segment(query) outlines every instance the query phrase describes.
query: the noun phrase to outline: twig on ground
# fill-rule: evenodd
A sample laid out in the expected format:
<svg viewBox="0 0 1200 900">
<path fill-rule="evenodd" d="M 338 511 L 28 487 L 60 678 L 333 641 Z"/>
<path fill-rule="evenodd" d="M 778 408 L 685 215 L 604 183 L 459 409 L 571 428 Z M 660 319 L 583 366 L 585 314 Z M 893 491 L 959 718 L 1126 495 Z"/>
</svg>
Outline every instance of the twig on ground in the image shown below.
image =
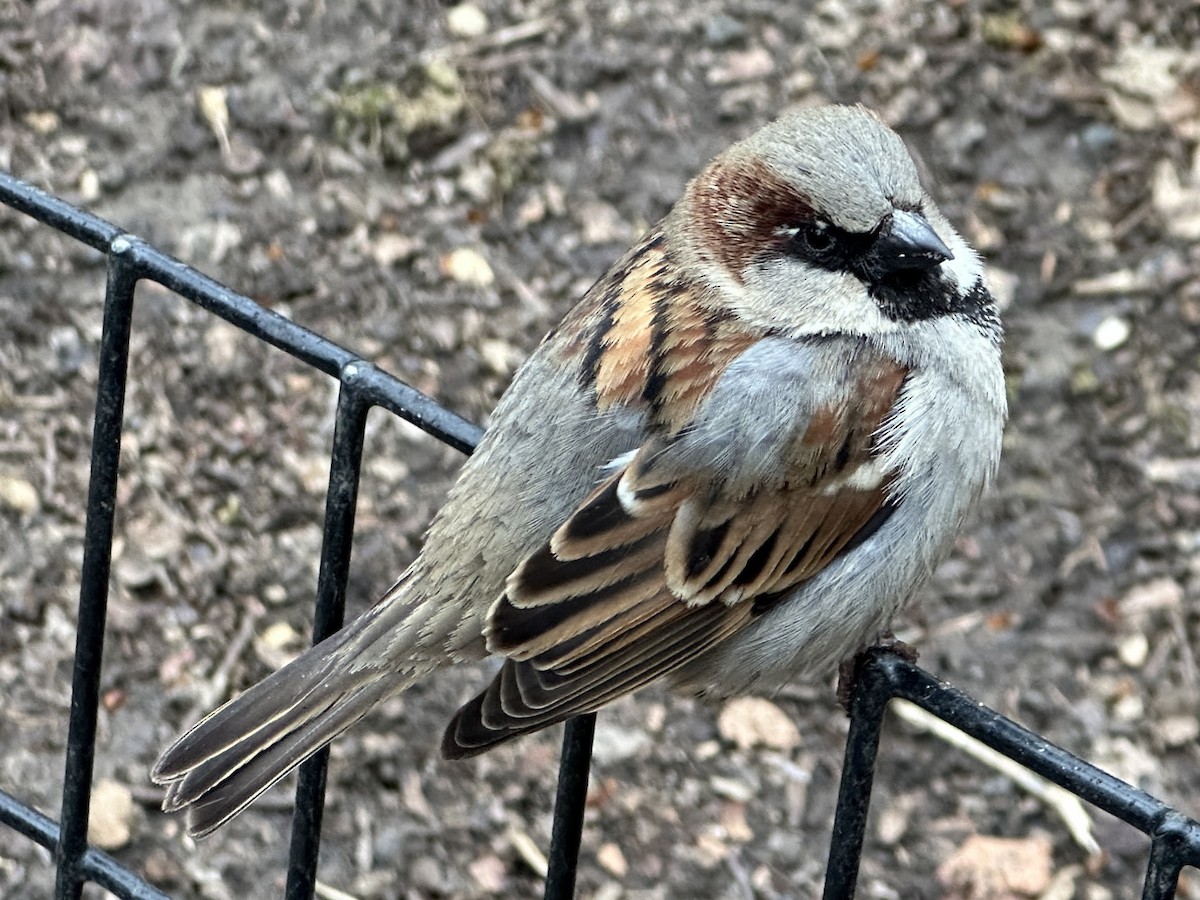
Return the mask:
<svg viewBox="0 0 1200 900">
<path fill-rule="evenodd" d="M 1064 823 L 1076 843 L 1091 856 L 1101 851 L 1091 831 L 1092 825 L 1091 819 L 1083 803 L 1077 796 L 1045 779 L 908 701 L 896 699 L 891 707 L 899 717 L 911 725 L 928 732 L 995 770 L 1050 808 Z"/>
</svg>

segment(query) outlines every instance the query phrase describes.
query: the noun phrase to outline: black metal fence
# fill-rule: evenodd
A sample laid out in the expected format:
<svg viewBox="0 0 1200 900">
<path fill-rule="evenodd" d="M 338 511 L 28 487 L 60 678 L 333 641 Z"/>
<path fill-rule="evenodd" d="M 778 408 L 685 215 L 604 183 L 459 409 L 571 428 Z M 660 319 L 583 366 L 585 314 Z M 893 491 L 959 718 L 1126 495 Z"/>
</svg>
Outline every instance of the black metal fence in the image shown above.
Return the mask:
<svg viewBox="0 0 1200 900">
<path fill-rule="evenodd" d="M 107 275 L 68 734 L 60 820 L 56 822 L 0 788 L 0 822 L 54 852 L 57 900 L 77 900 L 86 882 L 94 882 L 124 900 L 169 900 L 168 896 L 101 851 L 88 846 L 87 839 L 119 459 L 134 292 L 138 280 L 150 280 L 340 381 L 313 628 L 315 642 L 338 630 L 342 622 L 367 414 L 372 407 L 386 408 L 457 449 L 470 453 L 482 431 L 353 353 L 234 292 L 118 228 L 10 176 L 0 172 L 0 202 L 106 255 Z M 854 896 L 884 711 L 892 698 L 903 697 L 1151 837 L 1142 897 L 1151 900 L 1174 897 L 1183 866 L 1200 867 L 1200 823 L 1044 740 L 895 655 L 876 651 L 859 659 L 851 704 L 851 717 L 824 892 L 826 900 Z M 595 721 L 594 714 L 566 723 L 544 897 L 562 900 L 572 897 L 581 838 Z M 314 897 L 328 753 L 323 751 L 300 768 L 285 895 L 292 900 Z"/>
</svg>

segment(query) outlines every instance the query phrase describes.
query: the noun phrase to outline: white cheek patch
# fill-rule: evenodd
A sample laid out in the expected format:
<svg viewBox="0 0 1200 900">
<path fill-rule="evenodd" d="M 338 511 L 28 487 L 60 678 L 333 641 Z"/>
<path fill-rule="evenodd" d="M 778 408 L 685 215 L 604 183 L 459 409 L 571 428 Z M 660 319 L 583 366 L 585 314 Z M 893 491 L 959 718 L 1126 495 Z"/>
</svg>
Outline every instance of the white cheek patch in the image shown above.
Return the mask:
<svg viewBox="0 0 1200 900">
<path fill-rule="evenodd" d="M 787 257 L 777 257 L 748 270 L 746 274 L 746 299 L 738 304 L 738 312 L 747 321 L 793 338 L 813 335 L 844 334 L 875 335 L 897 330 L 898 324 L 883 316 L 878 306 L 868 295 L 865 285 L 853 274 L 820 269 Z"/>
</svg>

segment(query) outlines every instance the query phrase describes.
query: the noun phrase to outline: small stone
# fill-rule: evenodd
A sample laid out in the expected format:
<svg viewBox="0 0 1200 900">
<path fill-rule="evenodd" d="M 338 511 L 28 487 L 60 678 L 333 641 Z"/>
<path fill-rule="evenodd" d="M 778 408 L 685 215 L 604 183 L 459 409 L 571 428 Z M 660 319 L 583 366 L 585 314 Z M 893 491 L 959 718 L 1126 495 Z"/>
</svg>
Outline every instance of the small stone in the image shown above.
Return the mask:
<svg viewBox="0 0 1200 900">
<path fill-rule="evenodd" d="M 1109 351 L 1119 348 L 1127 341 L 1131 333 L 1131 327 L 1127 320 L 1120 317 L 1111 315 L 1104 318 L 1095 329 L 1092 336 L 1093 342 L 1098 349 L 1105 351 Z"/>
<path fill-rule="evenodd" d="M 60 126 L 60 118 L 54 111 L 30 111 L 24 115 L 23 119 L 26 125 L 41 136 L 47 136 L 54 133 Z"/>
<path fill-rule="evenodd" d="M 110 851 L 117 850 L 127 845 L 131 839 L 135 810 L 133 795 L 127 786 L 109 778 L 102 778 L 95 785 L 92 792 L 88 831 L 88 841 L 103 850 Z"/>
<path fill-rule="evenodd" d="M 599 847 L 596 854 L 598 863 L 611 874 L 619 878 L 625 877 L 628 872 L 628 863 L 623 853 L 618 845 L 608 841 Z"/>
<path fill-rule="evenodd" d="M 158 576 L 158 568 L 140 548 L 135 547 L 126 549 L 114 563 L 114 574 L 118 583 L 127 588 L 136 591 L 143 590 L 153 585 Z"/>
<path fill-rule="evenodd" d="M 452 36 L 462 39 L 469 39 L 481 37 L 488 32 L 489 24 L 486 14 L 478 7 L 470 3 L 462 3 L 449 9 L 446 14 L 446 27 Z"/>
<path fill-rule="evenodd" d="M 411 867 L 409 871 L 409 881 L 414 888 L 428 895 L 436 895 L 444 891 L 446 884 L 445 874 L 437 862 L 429 857 L 420 857 Z"/>
<path fill-rule="evenodd" d="M 240 176 L 246 176 L 254 174 L 261 170 L 266 161 L 266 155 L 244 135 L 236 133 L 229 136 L 225 151 L 225 168 L 231 175 Z"/>
<path fill-rule="evenodd" d="M 483 890 L 497 894 L 505 890 L 507 879 L 507 872 L 504 862 L 494 854 L 488 854 L 477 859 L 468 865 L 468 869 L 471 875 Z"/>
<path fill-rule="evenodd" d="M 769 52 L 762 46 L 742 51 L 732 52 L 727 55 L 722 64 L 709 71 L 708 76 L 709 83 L 715 85 L 724 85 L 763 79 L 775 72 L 774 60 Z"/>
<path fill-rule="evenodd" d="M 78 186 L 80 197 L 84 202 L 89 203 L 96 201 L 100 195 L 100 181 L 98 173 L 93 169 L 89 167 L 80 174 Z"/>
<path fill-rule="evenodd" d="M 441 258 L 441 272 L 456 282 L 480 288 L 490 287 L 495 281 L 494 273 L 489 263 L 477 250 L 463 247 L 454 250 Z"/>
<path fill-rule="evenodd" d="M 746 812 L 747 808 L 745 803 L 737 802 L 727 802 L 722 806 L 719 820 L 727 838 L 735 843 L 746 843 L 752 840 L 754 836 L 753 832 L 748 823 Z"/>
<path fill-rule="evenodd" d="M 895 804 L 889 804 L 882 809 L 878 816 L 876 826 L 876 833 L 881 844 L 886 847 L 891 847 L 897 845 L 907 831 L 910 818 L 910 810 Z"/>
<path fill-rule="evenodd" d="M 1200 490 L 1200 459 L 1191 458 L 1177 459 L 1164 458 L 1160 457 L 1149 461 L 1146 466 L 1146 473 L 1150 480 L 1156 483 L 1165 483 L 1175 485 L 1188 490 Z"/>
<path fill-rule="evenodd" d="M 281 649 L 293 645 L 300 640 L 300 634 L 286 622 L 278 622 L 271 625 L 262 632 L 260 639 L 264 645 L 272 649 Z"/>
<path fill-rule="evenodd" d="M 589 245 L 597 245 L 615 243 L 623 244 L 628 242 L 632 235 L 632 229 L 622 218 L 617 209 L 610 204 L 598 201 L 584 203 L 579 210 L 582 240 Z"/>
<path fill-rule="evenodd" d="M 1133 587 L 1120 601 L 1120 611 L 1127 616 L 1136 616 L 1157 610 L 1178 608 L 1183 603 L 1184 595 L 1182 587 L 1173 578 L 1165 577 L 1152 580 Z"/>
<path fill-rule="evenodd" d="M 263 177 L 263 183 L 271 197 L 278 201 L 285 201 L 291 199 L 293 195 L 291 183 L 284 171 L 278 168 L 270 171 Z"/>
<path fill-rule="evenodd" d="M 1111 714 L 1114 720 L 1125 723 L 1143 722 L 1146 713 L 1145 702 L 1140 694 L 1130 694 L 1120 698 L 1112 705 Z"/>
<path fill-rule="evenodd" d="M 22 515 L 30 515 L 39 508 L 39 499 L 37 491 L 33 484 L 21 477 L 12 475 L 0 475 L 0 506 Z"/>
<path fill-rule="evenodd" d="M 1123 664 L 1131 668 L 1140 668 L 1145 665 L 1149 655 L 1149 642 L 1145 634 L 1138 632 L 1123 639 L 1118 646 L 1118 656 Z"/>
<path fill-rule="evenodd" d="M 1179 715 L 1165 718 L 1156 726 L 1156 732 L 1166 746 L 1170 748 L 1177 748 L 1192 745 L 1200 738 L 1200 723 L 1195 716 L 1187 715 Z"/>
<path fill-rule="evenodd" d="M 278 669 L 291 662 L 299 653 L 307 643 L 299 633 L 285 622 L 278 622 L 269 626 L 256 637 L 253 644 L 256 655 L 264 664 L 273 669 Z"/>
<path fill-rule="evenodd" d="M 386 269 L 413 257 L 420 243 L 415 239 L 403 234 L 380 234 L 371 248 L 371 254 L 379 265 Z"/>
<path fill-rule="evenodd" d="M 696 745 L 693 751 L 694 756 L 697 760 L 702 762 L 715 757 L 721 753 L 721 747 L 718 741 L 712 740 L 706 740 Z"/>
<path fill-rule="evenodd" d="M 622 727 L 610 722 L 606 723 L 602 717 L 598 723 L 594 741 L 593 755 L 600 764 L 608 765 L 638 756 L 651 745 L 651 738 L 642 730 Z"/>
<path fill-rule="evenodd" d="M 228 372 L 242 363 L 245 358 L 242 354 L 241 333 L 221 322 L 213 322 L 211 327 L 206 330 L 203 336 L 203 342 L 209 363 L 220 372 Z"/>
<path fill-rule="evenodd" d="M 521 354 L 517 348 L 505 341 L 497 339 L 488 339 L 480 342 L 479 347 L 480 356 L 490 371 L 498 375 L 507 376 L 512 373 L 520 362 Z"/>
<path fill-rule="evenodd" d="M 710 784 L 716 794 L 729 800 L 745 803 L 754 798 L 755 794 L 754 788 L 742 780 L 714 775 L 710 780 Z"/>
<path fill-rule="evenodd" d="M 264 588 L 262 594 L 264 600 L 271 605 L 278 605 L 286 601 L 288 596 L 286 588 L 282 585 L 277 583 L 273 583 Z"/>
<path fill-rule="evenodd" d="M 791 750 L 800 743 L 800 734 L 794 722 L 777 705 L 763 698 L 751 697 L 741 697 L 726 703 L 720 713 L 717 724 L 720 735 L 743 750 L 759 745 L 778 750 Z"/>
<path fill-rule="evenodd" d="M 722 13 L 718 13 L 705 21 L 704 26 L 705 41 L 711 46 L 718 47 L 728 45 L 745 37 L 747 30 L 743 24 L 730 16 Z"/>
</svg>

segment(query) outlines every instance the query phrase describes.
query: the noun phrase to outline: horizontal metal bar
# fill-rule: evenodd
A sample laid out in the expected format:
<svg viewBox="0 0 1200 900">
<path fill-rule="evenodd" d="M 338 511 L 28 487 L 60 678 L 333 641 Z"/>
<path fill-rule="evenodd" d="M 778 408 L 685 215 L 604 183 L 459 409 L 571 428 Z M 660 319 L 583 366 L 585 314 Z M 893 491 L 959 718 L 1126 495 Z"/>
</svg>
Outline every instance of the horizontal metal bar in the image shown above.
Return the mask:
<svg viewBox="0 0 1200 900">
<path fill-rule="evenodd" d="M 1036 773 L 1149 835 L 1154 834 L 1168 815 L 1179 815 L 1162 801 L 1094 766 L 998 713 L 978 703 L 961 691 L 939 680 L 906 660 L 890 653 L 877 655 L 867 664 L 877 667 L 891 685 L 893 695 L 907 699 Z M 1185 818 L 1190 824 L 1193 845 L 1200 853 L 1200 824 Z"/>
<path fill-rule="evenodd" d="M 82 210 L 5 172 L 0 171 L 0 202 L 102 252 L 107 252 L 113 240 L 123 233 L 118 227 L 95 215 Z"/>
<path fill-rule="evenodd" d="M 322 336 L 247 297 L 232 290 L 188 265 L 135 237 L 131 237 L 133 258 L 137 261 L 142 277 L 155 282 L 225 320 L 241 330 L 268 343 L 335 378 L 357 355 Z"/>
<path fill-rule="evenodd" d="M 368 361 L 356 359 L 343 370 L 342 382 L 372 404 L 385 409 L 413 424 L 444 443 L 464 453 L 471 453 L 482 438 L 484 429 L 440 405 L 436 401 Z"/>
<path fill-rule="evenodd" d="M 441 406 L 432 399 L 365 360 L 357 354 L 238 293 L 179 260 L 90 213 L 77 208 L 6 173 L 0 171 L 0 201 L 107 254 L 118 236 L 125 242 L 124 258 L 136 269 L 138 277 L 158 283 L 239 328 L 331 376 L 347 381 L 346 374 L 351 372 L 355 390 L 362 392 L 373 404 L 386 408 L 463 452 L 470 452 L 483 434 L 482 429 Z"/>
<path fill-rule="evenodd" d="M 172 900 L 169 896 L 154 887 L 102 851 L 89 847 L 79 862 L 79 870 L 87 878 L 126 900 Z M 53 852 L 59 841 L 60 831 L 58 824 L 47 816 L 0 789 L 0 824 L 8 826 L 45 848 Z"/>
</svg>

